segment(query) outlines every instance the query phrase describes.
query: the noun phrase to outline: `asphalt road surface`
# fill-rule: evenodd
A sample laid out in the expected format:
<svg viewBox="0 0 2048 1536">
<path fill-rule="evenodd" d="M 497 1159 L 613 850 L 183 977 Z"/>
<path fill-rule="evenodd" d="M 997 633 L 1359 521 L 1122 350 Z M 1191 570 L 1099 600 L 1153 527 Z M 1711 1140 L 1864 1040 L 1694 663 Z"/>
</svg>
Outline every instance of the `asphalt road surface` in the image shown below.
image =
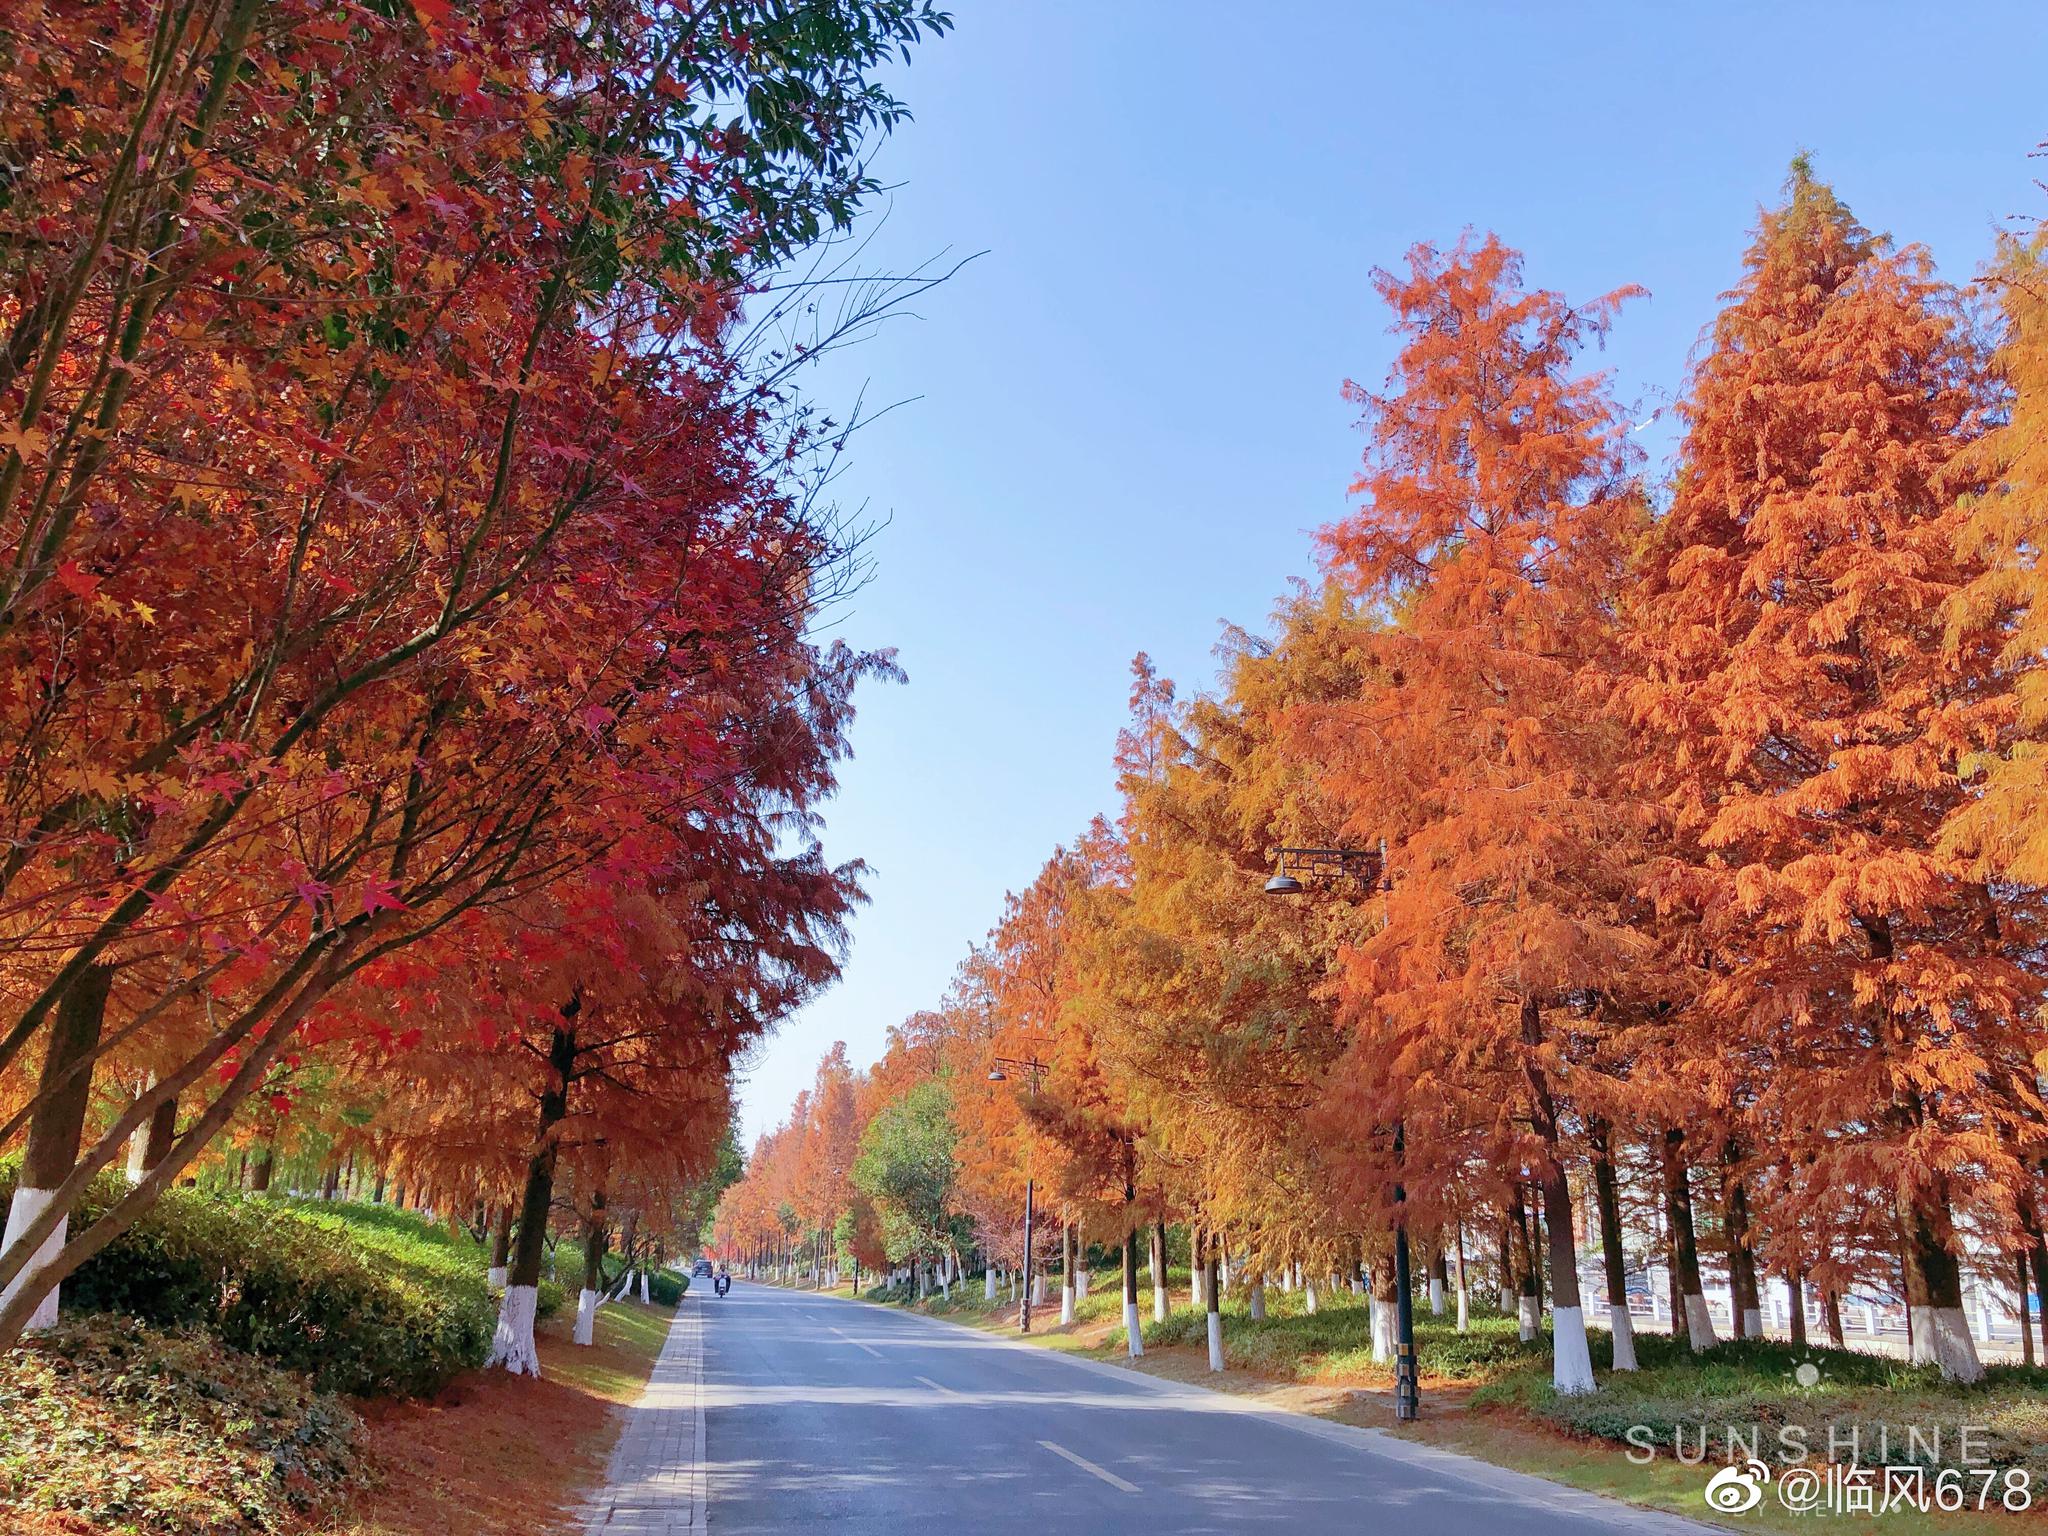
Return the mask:
<svg viewBox="0 0 2048 1536">
<path fill-rule="evenodd" d="M 705 1298 L 703 1389 L 710 1532 L 997 1533 L 1068 1536 L 1252 1531 L 1446 1536 L 1635 1531 L 1677 1536 L 1706 1529 L 1373 1432 L 1349 1428 L 871 1304 L 738 1282 L 724 1299 Z"/>
</svg>

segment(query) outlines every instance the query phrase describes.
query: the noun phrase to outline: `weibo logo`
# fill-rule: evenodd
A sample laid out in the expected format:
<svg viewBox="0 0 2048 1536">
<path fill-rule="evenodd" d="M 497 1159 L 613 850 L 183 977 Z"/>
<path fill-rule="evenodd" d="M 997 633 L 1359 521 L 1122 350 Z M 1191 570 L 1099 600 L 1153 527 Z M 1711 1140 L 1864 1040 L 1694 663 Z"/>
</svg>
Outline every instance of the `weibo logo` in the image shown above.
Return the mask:
<svg viewBox="0 0 2048 1536">
<path fill-rule="evenodd" d="M 1705 1501 L 1711 1509 L 1724 1514 L 1742 1514 L 1754 1509 L 1761 1503 L 1770 1474 L 1769 1468 L 1761 1461 L 1751 1460 L 1744 1464 L 1726 1466 L 1709 1480 L 1704 1492 Z"/>
</svg>

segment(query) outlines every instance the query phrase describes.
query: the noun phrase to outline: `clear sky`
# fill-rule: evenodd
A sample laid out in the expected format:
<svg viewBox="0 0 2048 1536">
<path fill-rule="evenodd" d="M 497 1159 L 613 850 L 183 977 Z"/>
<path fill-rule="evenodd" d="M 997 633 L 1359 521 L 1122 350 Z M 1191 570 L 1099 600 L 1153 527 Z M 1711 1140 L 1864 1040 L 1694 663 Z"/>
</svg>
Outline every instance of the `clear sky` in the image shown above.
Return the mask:
<svg viewBox="0 0 2048 1536">
<path fill-rule="evenodd" d="M 897 647 L 910 684 L 867 691 L 827 842 L 834 858 L 864 857 L 875 869 L 845 980 L 758 1052 L 742 1090 L 745 1140 L 775 1124 L 834 1039 L 862 1066 L 880 1054 L 888 1025 L 940 998 L 954 965 L 1051 851 L 1112 802 L 1110 755 L 1135 651 L 1147 650 L 1185 691 L 1209 686 L 1219 620 L 1260 625 L 1290 577 L 1310 575 L 1309 531 L 1342 514 L 1361 445 L 1341 382 L 1381 382 L 1392 346 L 1367 274 L 1416 243 L 1490 228 L 1527 253 L 1529 280 L 1581 300 L 1633 282 L 1652 295 L 1626 309 L 1606 354 L 1623 398 L 1649 411 L 1673 395 L 1755 221 L 1801 147 L 1869 226 L 1930 247 L 1947 277 L 1970 277 L 2013 218 L 2048 212 L 2032 150 L 2048 133 L 2048 5 L 1784 1 L 1773 4 L 1194 3 L 1190 0 L 952 0 L 959 28 L 891 78 L 916 115 L 877 162 L 894 191 L 868 264 L 901 271 L 943 251 L 988 253 L 862 346 L 822 364 L 810 385 L 828 404 L 909 402 L 855 436 L 840 500 L 888 523 L 871 548 L 878 568 L 838 627 L 856 645 Z M 1658 458 L 1671 446 L 1660 425 L 1641 437 Z"/>
</svg>

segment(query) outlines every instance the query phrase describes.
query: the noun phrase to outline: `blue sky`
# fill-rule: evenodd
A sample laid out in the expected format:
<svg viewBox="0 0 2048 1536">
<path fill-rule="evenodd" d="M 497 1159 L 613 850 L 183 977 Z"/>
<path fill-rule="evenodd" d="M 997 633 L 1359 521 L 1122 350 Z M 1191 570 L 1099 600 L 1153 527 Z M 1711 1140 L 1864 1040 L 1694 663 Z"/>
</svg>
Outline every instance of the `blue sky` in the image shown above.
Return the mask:
<svg viewBox="0 0 2048 1536">
<path fill-rule="evenodd" d="M 845 980 L 758 1052 L 741 1091 L 746 1141 L 778 1120 L 834 1039 L 861 1065 L 880 1054 L 888 1026 L 940 997 L 955 963 L 1050 851 L 1112 802 L 1110 756 L 1135 651 L 1146 649 L 1185 690 L 1208 686 L 1219 620 L 1259 625 L 1291 577 L 1310 575 L 1309 531 L 1341 514 L 1362 444 L 1340 384 L 1382 380 L 1392 347 L 1367 275 L 1415 243 L 1491 228 L 1527 253 L 1529 280 L 1581 300 L 1633 282 L 1652 294 L 1626 309 L 1605 356 L 1623 398 L 1650 410 L 1673 395 L 1755 220 L 1801 147 L 1870 226 L 1930 247 L 1947 277 L 1969 277 L 2013 218 L 2048 211 L 2039 186 L 2048 9 L 2036 4 L 1341 4 L 1234 5 L 1127 0 L 953 0 L 959 29 L 891 78 L 916 115 L 877 159 L 894 191 L 866 262 L 899 271 L 945 252 L 989 252 L 866 343 L 819 366 L 810 387 L 827 404 L 908 402 L 855 436 L 839 499 L 889 523 L 872 545 L 877 571 L 837 626 L 853 644 L 896 647 L 910 683 L 866 692 L 827 847 L 876 868 Z M 1641 437 L 1657 457 L 1671 446 L 1661 427 Z"/>
</svg>

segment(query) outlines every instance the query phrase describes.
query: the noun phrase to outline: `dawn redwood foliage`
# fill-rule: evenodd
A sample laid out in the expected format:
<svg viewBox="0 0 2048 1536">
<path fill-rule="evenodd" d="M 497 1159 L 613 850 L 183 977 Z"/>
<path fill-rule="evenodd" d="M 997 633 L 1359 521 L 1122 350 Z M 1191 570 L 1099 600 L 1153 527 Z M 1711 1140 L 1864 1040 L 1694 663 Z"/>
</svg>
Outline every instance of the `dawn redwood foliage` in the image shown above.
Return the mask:
<svg viewBox="0 0 2048 1536">
<path fill-rule="evenodd" d="M 2042 913 L 2044 713 L 2039 555 L 2048 504 L 2048 347 L 2038 240 L 2008 242 L 1986 283 L 1996 314 L 1934 278 L 1925 254 L 1869 233 L 1800 162 L 1707 333 L 1678 413 L 1684 432 L 1670 482 L 1646 481 L 1626 415 L 1587 361 L 1628 291 L 1582 306 L 1524 282 L 1522 258 L 1491 235 L 1424 247 L 1373 280 L 1392 313 L 1396 355 L 1383 389 L 1351 389 L 1369 442 L 1352 512 L 1320 533 L 1324 578 L 1279 606 L 1270 638 L 1229 630 L 1217 691 L 1185 698 L 1141 654 L 1115 760 L 1122 808 L 1050 859 L 963 963 L 946 998 L 897 1027 L 855 1097 L 877 1146 L 928 1132 L 941 1101 L 955 1131 L 950 1223 L 931 1210 L 928 1186 L 875 1180 L 835 1240 L 913 1267 L 967 1236 L 985 1263 L 1017 1264 L 1025 1176 L 1036 1182 L 1040 1271 L 1083 1242 L 1122 1243 L 1137 1214 L 1185 1228 L 1200 1285 L 1304 1286 L 1304 1306 L 1369 1274 L 1385 1345 L 1395 1225 L 1404 1224 L 1434 1305 L 1519 1311 L 1529 1337 L 1549 1307 L 1560 1391 L 1596 1390 L 1579 1274 L 1598 1275 L 1617 1369 L 1634 1369 L 1628 1283 L 1650 1263 L 1668 1271 L 1672 1324 L 1700 1352 L 1774 1324 L 1778 1283 L 1836 1336 L 1849 1290 L 1906 1301 L 1915 1357 L 1962 1381 L 1982 1374 L 1961 1307 L 1964 1278 L 2009 1298 L 2020 1259 L 2047 1294 Z M 834 1236 L 813 1203 L 783 1199 L 818 1132 L 809 1106 L 761 1144 L 714 1226 L 724 1252 L 760 1263 Z M 1296 896 L 1262 895 L 1278 847 L 1350 849 L 1363 857 Z M 1724 1275 L 1732 1307 L 1722 1323 L 1707 1302 Z"/>
<path fill-rule="evenodd" d="M 1356 1036 L 1332 1087 L 1371 1135 L 1390 1140 L 1418 1077 L 1470 1096 L 1462 1117 L 1501 1165 L 1526 1168 L 1543 1191 L 1556 1260 L 1571 1255 L 1572 1198 L 1565 1172 L 1560 1074 L 1603 982 L 1627 971 L 1642 945 L 1626 911 L 1633 818 L 1612 787 L 1617 736 L 1588 693 L 1587 674 L 1613 646 L 1612 607 L 1630 537 L 1645 517 L 1618 414 L 1598 376 L 1574 373 L 1578 351 L 1602 335 L 1624 293 L 1581 307 L 1521 285 L 1520 258 L 1491 237 L 1444 252 L 1419 247 L 1404 272 L 1375 274 L 1402 343 L 1385 392 L 1350 391 L 1365 407 L 1369 448 L 1356 511 L 1321 535 L 1333 572 L 1368 611 L 1399 619 L 1357 638 L 1372 671 L 1359 697 L 1326 706 L 1305 722 L 1343 842 L 1385 850 L 1377 931 L 1340 952 L 1339 1008 Z M 1574 1265 L 1555 1261 L 1559 1389 L 1590 1389 Z M 1415 1160 L 1460 1150 L 1461 1137 L 1417 1125 Z"/>
<path fill-rule="evenodd" d="M 806 243 L 844 224 L 871 189 L 864 148 L 904 116 L 871 71 L 949 22 L 919 0 L 719 0 L 704 6 L 210 3 L 112 8 L 35 0 L 10 12 L 0 118 L 0 623 L 7 637 L 0 814 L 0 1111 L 56 1181 L 18 1193 L 0 1263 L 0 1340 L 16 1335 L 49 1285 L 124 1227 L 264 1091 L 274 1142 L 300 1052 L 347 1054 L 353 1070 L 418 1045 L 516 1054 L 526 1024 L 565 1005 L 564 981 L 605 970 L 590 1011 L 632 1042 L 674 1036 L 642 1064 L 602 1056 L 599 1079 L 641 1099 L 722 1106 L 730 1057 L 832 972 L 855 876 L 818 853 L 816 811 L 844 748 L 852 685 L 889 663 L 810 641 L 811 619 L 847 579 L 850 543 L 818 497 L 825 433 L 789 383 L 799 358 L 761 348 L 739 322 L 746 295 Z M 175 1135 L 88 1233 L 67 1233 L 66 1215 L 88 1181 L 169 1106 Z M 677 976 L 621 963 L 622 931 L 677 944 Z M 82 1131 L 49 1111 L 85 1081 L 101 1106 Z M 702 1112 L 691 1144 L 709 1150 L 720 1114 Z M 502 1094 L 497 1064 L 458 1081 Z"/>
<path fill-rule="evenodd" d="M 1686 467 L 1643 562 L 1629 628 L 1644 677 L 1626 690 L 1631 719 L 1657 748 L 1639 760 L 1670 818 L 1679 849 L 1652 877 L 1661 898 L 1699 916 L 1686 942 L 1702 974 L 1680 1028 L 1754 1068 L 1741 1082 L 1742 1111 L 1790 1166 L 1778 1192 L 1781 1223 L 1833 1206 L 1845 1188 L 1883 1191 L 1897 1220 L 1916 1355 L 1967 1376 L 1979 1369 L 1960 1311 L 1957 1223 L 2002 1229 L 2030 1175 L 2017 1159 L 2038 1124 L 2039 900 L 2032 888 L 1989 880 L 1938 846 L 1943 824 L 1966 808 L 1968 761 L 2001 744 L 2013 702 L 1996 669 L 2002 639 L 1994 622 L 1945 623 L 1956 597 L 1981 571 L 1958 547 L 1958 496 L 1976 489 L 1965 451 L 1987 423 L 1987 373 L 1953 291 L 1932 279 L 1924 252 L 1890 250 L 1800 165 L 1786 206 L 1766 215 L 1684 403 Z"/>
</svg>

